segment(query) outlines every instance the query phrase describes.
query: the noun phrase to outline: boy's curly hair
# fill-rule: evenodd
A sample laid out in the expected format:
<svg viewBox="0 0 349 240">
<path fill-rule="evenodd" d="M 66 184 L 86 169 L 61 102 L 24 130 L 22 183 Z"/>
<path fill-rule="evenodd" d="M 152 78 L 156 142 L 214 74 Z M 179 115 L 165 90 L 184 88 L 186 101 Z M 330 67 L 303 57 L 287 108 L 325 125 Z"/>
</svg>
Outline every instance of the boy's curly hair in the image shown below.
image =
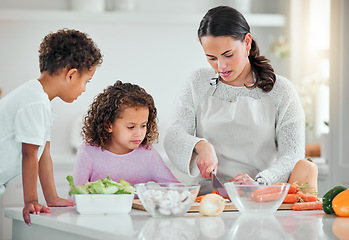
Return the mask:
<svg viewBox="0 0 349 240">
<path fill-rule="evenodd" d="M 68 67 L 68 69 L 76 68 L 81 73 L 95 66 L 99 66 L 102 62 L 102 55 L 99 49 L 93 41 L 87 34 L 76 30 L 65 29 L 58 30 L 56 33 L 50 33 L 45 36 L 41 44 L 40 43 L 39 55 L 40 73 L 47 71 L 50 75 L 54 75 L 60 72 L 64 68 Z"/>
<path fill-rule="evenodd" d="M 111 134 L 107 131 L 111 124 L 113 124 L 115 120 L 121 117 L 124 110 L 131 107 L 145 107 L 149 109 L 149 114 L 146 135 L 141 144 L 149 148 L 153 142 L 158 139 L 157 112 L 152 96 L 149 94 L 142 88 L 137 85 L 129 83 L 123 83 L 118 80 L 115 84 L 108 87 L 94 99 L 84 119 L 84 125 L 81 132 L 84 139 L 90 146 L 97 146 L 105 149 L 111 138 Z"/>
</svg>

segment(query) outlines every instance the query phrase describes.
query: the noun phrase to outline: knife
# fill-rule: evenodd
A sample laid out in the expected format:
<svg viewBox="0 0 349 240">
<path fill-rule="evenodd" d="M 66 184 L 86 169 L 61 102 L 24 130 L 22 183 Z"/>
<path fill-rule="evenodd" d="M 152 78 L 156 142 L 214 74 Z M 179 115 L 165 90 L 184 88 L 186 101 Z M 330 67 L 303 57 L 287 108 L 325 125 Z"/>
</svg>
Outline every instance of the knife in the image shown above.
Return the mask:
<svg viewBox="0 0 349 240">
<path fill-rule="evenodd" d="M 211 182 L 214 189 L 215 190 L 217 190 L 220 196 L 221 195 L 223 197 L 229 197 L 224 187 L 217 177 L 215 171 L 212 171 L 211 174 Z"/>
</svg>

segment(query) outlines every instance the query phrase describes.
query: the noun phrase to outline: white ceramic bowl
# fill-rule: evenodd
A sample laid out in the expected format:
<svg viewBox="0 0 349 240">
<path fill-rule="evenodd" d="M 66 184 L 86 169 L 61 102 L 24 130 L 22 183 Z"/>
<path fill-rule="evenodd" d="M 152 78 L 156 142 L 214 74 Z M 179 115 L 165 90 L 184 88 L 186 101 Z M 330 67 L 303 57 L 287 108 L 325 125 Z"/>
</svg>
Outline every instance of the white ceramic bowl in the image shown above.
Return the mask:
<svg viewBox="0 0 349 240">
<path fill-rule="evenodd" d="M 74 197 L 77 212 L 81 214 L 122 214 L 129 213 L 131 210 L 134 197 L 134 194 L 75 194 Z"/>
<path fill-rule="evenodd" d="M 196 185 L 177 183 L 141 183 L 141 184 L 135 184 L 136 192 L 142 204 L 149 214 L 154 217 L 174 217 L 184 216 L 190 208 L 194 202 L 200 189 L 200 185 Z"/>
<path fill-rule="evenodd" d="M 273 214 L 281 205 L 288 191 L 290 184 L 287 183 L 270 185 L 259 184 L 257 183 L 249 185 L 243 185 L 233 182 L 229 182 L 224 184 L 228 194 L 231 200 L 236 207 L 240 213 L 247 214 Z"/>
</svg>

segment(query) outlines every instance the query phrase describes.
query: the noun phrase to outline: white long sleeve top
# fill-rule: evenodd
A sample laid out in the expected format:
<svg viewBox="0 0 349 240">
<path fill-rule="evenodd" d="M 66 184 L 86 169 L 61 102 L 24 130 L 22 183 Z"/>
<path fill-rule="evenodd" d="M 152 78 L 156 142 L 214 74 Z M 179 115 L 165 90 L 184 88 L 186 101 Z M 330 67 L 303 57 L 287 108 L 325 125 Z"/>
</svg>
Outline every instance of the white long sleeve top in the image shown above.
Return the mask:
<svg viewBox="0 0 349 240">
<path fill-rule="evenodd" d="M 299 97 L 292 83 L 284 77 L 276 76 L 276 81 L 272 90 L 265 94 L 274 103 L 276 110 L 275 142 L 278 152 L 276 161 L 271 162 L 267 168 L 261 170 L 257 175 L 251 177 L 261 177 L 269 183 L 282 182 L 287 182 L 294 166 L 297 161 L 304 158 L 305 152 L 305 119 L 304 112 Z M 195 136 L 197 123 L 197 111 L 199 105 L 207 95 L 210 87 L 210 80 L 216 75 L 213 69 L 209 68 L 201 68 L 194 72 L 186 83 L 175 105 L 175 109 L 172 113 L 171 121 L 164 140 L 164 147 L 169 158 L 179 170 L 193 177 L 199 176 L 199 170 L 196 164 L 196 159 L 192 160 L 192 155 L 195 144 L 201 140 L 206 140 Z M 249 89 L 245 87 L 235 87 L 222 83 L 218 84 L 213 96 L 222 100 L 229 101 L 233 101 L 241 96 L 248 97 L 252 99 L 259 99 L 261 90 L 260 88 Z"/>
</svg>

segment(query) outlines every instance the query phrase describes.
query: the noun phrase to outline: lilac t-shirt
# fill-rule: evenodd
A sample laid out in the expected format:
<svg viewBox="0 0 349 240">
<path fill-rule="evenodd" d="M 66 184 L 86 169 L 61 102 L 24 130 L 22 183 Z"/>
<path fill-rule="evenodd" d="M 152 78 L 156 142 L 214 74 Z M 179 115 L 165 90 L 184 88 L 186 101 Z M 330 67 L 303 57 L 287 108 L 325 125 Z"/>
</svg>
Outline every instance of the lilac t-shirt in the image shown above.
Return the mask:
<svg viewBox="0 0 349 240">
<path fill-rule="evenodd" d="M 111 179 L 117 182 L 121 179 L 125 180 L 133 185 L 139 183 L 144 183 L 149 181 L 160 182 L 179 182 L 165 164 L 158 152 L 152 147 L 148 149 L 141 145 L 136 149 L 126 154 L 120 155 L 111 152 L 107 150 L 103 150 L 99 147 L 91 146 L 84 142 L 79 148 L 77 155 L 77 160 L 74 169 L 73 177 L 75 185 L 83 185 L 88 181 L 92 182 L 107 177 L 108 174 Z"/>
</svg>

